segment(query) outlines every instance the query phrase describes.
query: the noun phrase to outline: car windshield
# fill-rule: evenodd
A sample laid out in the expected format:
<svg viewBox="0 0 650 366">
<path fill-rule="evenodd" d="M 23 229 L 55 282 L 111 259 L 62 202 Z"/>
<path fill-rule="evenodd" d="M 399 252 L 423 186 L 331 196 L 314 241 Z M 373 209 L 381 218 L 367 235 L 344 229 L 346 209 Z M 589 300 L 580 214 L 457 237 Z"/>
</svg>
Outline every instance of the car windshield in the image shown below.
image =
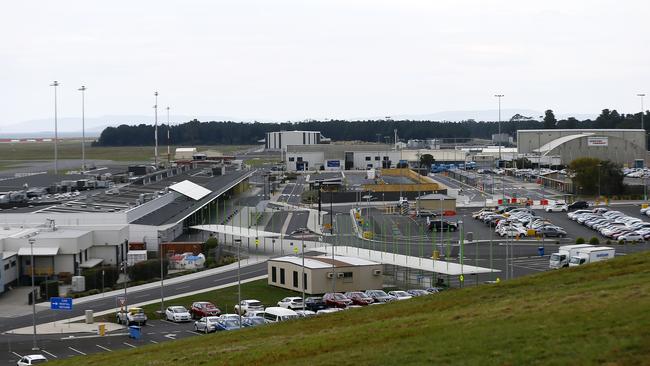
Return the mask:
<svg viewBox="0 0 650 366">
<path fill-rule="evenodd" d="M 333 294 L 333 298 L 337 300 L 343 300 L 348 299 L 343 295 L 338 293 L 334 293 L 336 294 Z"/>
<path fill-rule="evenodd" d="M 359 297 L 363 298 L 366 297 L 365 294 L 364 294 L 360 292 L 351 292 L 350 294 L 349 292 L 349 297 Z"/>
<path fill-rule="evenodd" d="M 557 254 L 552 254 L 550 259 L 553 261 L 560 261 L 560 256 Z"/>
<path fill-rule="evenodd" d="M 322 297 L 311 297 L 306 299 L 306 302 L 321 302 L 323 301 Z"/>
<path fill-rule="evenodd" d="M 573 257 L 570 259 L 570 263 L 573 264 L 579 264 L 580 258 L 578 257 Z"/>
<path fill-rule="evenodd" d="M 239 319 L 228 318 L 228 319 L 223 320 L 222 323 L 226 328 L 234 328 L 239 327 Z"/>
<path fill-rule="evenodd" d="M 44 359 L 32 359 L 31 362 L 32 365 L 37 364 L 45 363 L 48 361 Z"/>
<path fill-rule="evenodd" d="M 209 322 L 217 322 L 219 319 L 219 317 L 208 317 L 207 320 Z"/>
<path fill-rule="evenodd" d="M 144 310 L 142 309 L 133 309 L 133 308 L 129 310 L 130 313 L 135 315 L 136 314 L 143 314 L 144 312 Z"/>
<path fill-rule="evenodd" d="M 253 302 L 248 302 L 248 306 L 251 307 L 258 307 L 262 306 L 262 303 L 258 301 L 251 301 Z"/>
<path fill-rule="evenodd" d="M 409 294 L 403 291 L 397 291 L 393 292 L 394 295 L 402 297 L 405 296 L 409 296 Z"/>
<path fill-rule="evenodd" d="M 383 297 L 389 296 L 382 290 L 374 290 L 376 291 L 371 291 L 370 293 L 372 296 Z"/>
<path fill-rule="evenodd" d="M 287 320 L 296 319 L 300 316 L 297 315 L 286 315 L 282 317 L 283 320 Z"/>
<path fill-rule="evenodd" d="M 265 321 L 264 318 L 260 317 L 255 317 L 253 318 L 249 318 L 249 323 L 256 325 L 262 324 L 266 322 Z"/>
</svg>

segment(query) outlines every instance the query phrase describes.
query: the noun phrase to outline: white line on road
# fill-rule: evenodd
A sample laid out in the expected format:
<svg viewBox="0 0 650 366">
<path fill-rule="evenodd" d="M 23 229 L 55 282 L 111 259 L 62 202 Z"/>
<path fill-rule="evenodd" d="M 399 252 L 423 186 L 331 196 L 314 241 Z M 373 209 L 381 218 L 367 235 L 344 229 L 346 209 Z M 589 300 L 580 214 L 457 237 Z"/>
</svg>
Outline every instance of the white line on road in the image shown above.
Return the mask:
<svg viewBox="0 0 650 366">
<path fill-rule="evenodd" d="M 70 347 L 68 347 L 69 349 L 82 355 L 87 355 L 87 354 L 74 348 Z"/>
<path fill-rule="evenodd" d="M 43 349 L 42 350 L 43 352 L 51 356 L 52 357 L 57 358 L 59 357 Z"/>
<path fill-rule="evenodd" d="M 543 272 L 547 270 L 545 269 L 540 269 L 526 266 L 522 266 L 520 265 L 514 264 L 514 267 L 522 268 L 531 270 Z"/>
<path fill-rule="evenodd" d="M 158 344 L 158 342 L 153 340 L 150 340 L 151 343 Z"/>
<path fill-rule="evenodd" d="M 135 296 L 133 297 L 137 299 L 139 298 L 143 298 L 149 296 L 148 294 L 142 294 L 144 295 Z"/>
<path fill-rule="evenodd" d="M 152 327 L 156 327 L 152 324 L 151 323 L 147 324 Z"/>
<path fill-rule="evenodd" d="M 190 330 L 186 330 L 186 332 L 199 335 L 203 335 L 203 333 L 198 332 Z"/>
<path fill-rule="evenodd" d="M 112 352 L 112 350 L 108 348 L 96 344 L 97 347 L 106 351 L 111 352 Z"/>
<path fill-rule="evenodd" d="M 132 348 L 137 348 L 137 347 L 133 345 L 126 342 L 123 342 L 123 344 Z"/>
<path fill-rule="evenodd" d="M 167 319 L 163 320 L 162 321 L 173 324 L 178 326 L 179 324 L 175 322 L 173 322 L 169 320 L 165 320 Z"/>
<path fill-rule="evenodd" d="M 185 286 L 178 287 L 174 288 L 177 290 L 186 289 L 184 288 L 188 288 L 191 286 L 187 285 Z"/>
<path fill-rule="evenodd" d="M 12 351 L 11 353 L 12 353 L 18 357 L 21 358 L 23 357 L 21 355 L 17 353 Z"/>
</svg>

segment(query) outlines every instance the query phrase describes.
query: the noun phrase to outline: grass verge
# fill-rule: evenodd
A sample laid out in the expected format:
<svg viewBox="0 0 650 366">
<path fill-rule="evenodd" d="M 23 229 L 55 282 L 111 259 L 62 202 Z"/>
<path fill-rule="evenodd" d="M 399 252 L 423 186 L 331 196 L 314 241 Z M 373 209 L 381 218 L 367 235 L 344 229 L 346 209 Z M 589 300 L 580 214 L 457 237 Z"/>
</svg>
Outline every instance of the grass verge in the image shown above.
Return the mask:
<svg viewBox="0 0 650 366">
<path fill-rule="evenodd" d="M 484 365 L 571 365 L 609 364 L 616 365 L 647 364 L 650 356 L 650 252 L 643 252 L 600 263 L 530 276 L 498 284 L 463 289 L 397 303 L 347 311 L 326 316 L 243 330 L 197 337 L 125 351 L 97 354 L 83 359 L 84 363 L 95 365 L 232 365 L 236 364 L 259 365 L 383 365 L 388 364 L 411 365 L 437 364 Z M 55 364 L 74 365 L 80 360 L 73 358 Z"/>
</svg>

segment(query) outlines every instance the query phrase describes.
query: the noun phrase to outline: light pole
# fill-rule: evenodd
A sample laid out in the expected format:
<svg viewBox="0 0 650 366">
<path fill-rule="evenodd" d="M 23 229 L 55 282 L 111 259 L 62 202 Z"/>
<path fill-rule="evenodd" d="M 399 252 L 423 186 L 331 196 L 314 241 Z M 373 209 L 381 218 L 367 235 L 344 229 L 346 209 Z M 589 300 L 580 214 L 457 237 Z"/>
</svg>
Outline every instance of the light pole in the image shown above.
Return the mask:
<svg viewBox="0 0 650 366">
<path fill-rule="evenodd" d="M 163 254 L 164 256 L 163 250 L 162 235 L 160 234 L 158 235 L 159 249 L 160 273 L 160 282 L 161 304 L 161 316 L 165 313 L 164 308 L 164 282 L 163 261 Z"/>
<path fill-rule="evenodd" d="M 170 128 L 171 130 L 170 122 L 170 118 L 169 114 L 170 108 L 169 106 L 166 107 L 167 115 L 167 156 L 168 164 L 170 164 L 171 155 L 170 154 Z"/>
<path fill-rule="evenodd" d="M 83 85 L 77 90 L 81 91 L 82 101 L 82 174 L 84 174 L 86 170 L 85 157 L 85 92 L 87 88 Z"/>
<path fill-rule="evenodd" d="M 241 270 L 241 262 L 240 251 L 242 240 L 240 239 L 234 239 L 234 242 L 237 246 L 237 254 L 238 268 L 237 272 L 238 286 L 238 310 L 237 312 L 239 316 L 239 328 L 241 328 L 241 278 L 240 274 Z"/>
<path fill-rule="evenodd" d="M 505 96 L 502 94 L 495 94 L 494 96 L 498 98 L 498 134 L 499 138 L 498 147 L 499 163 L 497 164 L 498 168 L 502 159 L 501 150 L 501 140 L 500 142 L 501 136 L 501 99 Z M 502 203 L 505 203 L 505 193 L 503 175 L 500 176 L 500 177 L 502 185 Z M 504 173 L 505 175 L 505 170 Z"/>
<path fill-rule="evenodd" d="M 641 101 L 641 128 L 645 130 L 644 125 L 644 97 L 647 95 L 644 93 L 638 93 L 637 96 L 640 97 Z"/>
<path fill-rule="evenodd" d="M 304 273 L 305 266 L 305 262 L 304 264 L 305 259 L 304 250 L 305 252 L 304 237 L 305 233 L 309 233 L 309 229 L 303 227 L 298 229 L 297 228 L 297 232 L 301 234 L 301 245 L 302 267 L 302 281 L 301 279 L 302 287 L 302 295 L 303 307 L 305 303 L 305 289 L 306 285 L 305 278 L 305 271 Z"/>
<path fill-rule="evenodd" d="M 598 174 L 598 199 L 600 199 L 601 193 L 601 163 L 599 163 L 597 164 Z"/>
<path fill-rule="evenodd" d="M 54 87 L 54 135 L 55 133 L 54 140 L 54 173 L 58 175 L 58 128 L 57 93 L 57 88 L 59 85 L 58 81 L 54 81 L 50 86 Z"/>
<path fill-rule="evenodd" d="M 155 162 L 156 170 L 158 167 L 158 123 L 157 106 L 158 93 L 156 90 L 154 93 L 155 99 L 155 103 L 154 107 L 155 113 L 155 126 L 154 130 L 155 150 Z"/>
<path fill-rule="evenodd" d="M 28 240 L 31 249 L 31 288 L 32 311 L 33 331 L 33 345 L 32 350 L 37 351 L 39 350 L 36 339 L 36 329 L 35 306 L 36 301 L 35 294 L 35 271 L 34 254 L 33 247 L 36 240 L 31 236 Z"/>
</svg>

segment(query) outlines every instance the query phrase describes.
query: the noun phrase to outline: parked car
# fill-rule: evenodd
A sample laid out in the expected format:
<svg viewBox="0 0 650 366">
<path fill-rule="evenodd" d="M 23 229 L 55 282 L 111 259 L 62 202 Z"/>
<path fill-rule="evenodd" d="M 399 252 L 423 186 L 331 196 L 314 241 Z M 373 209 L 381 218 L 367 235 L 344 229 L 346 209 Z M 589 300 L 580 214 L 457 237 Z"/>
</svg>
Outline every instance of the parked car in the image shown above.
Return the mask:
<svg viewBox="0 0 650 366">
<path fill-rule="evenodd" d="M 329 307 L 344 308 L 354 303 L 344 295 L 340 293 L 326 293 L 322 298 Z"/>
<path fill-rule="evenodd" d="M 430 295 L 431 293 L 425 290 L 421 289 L 411 289 L 406 291 L 412 296 L 415 297 L 421 296 Z"/>
<path fill-rule="evenodd" d="M 454 232 L 458 230 L 458 224 L 447 221 L 441 220 L 433 220 L 435 221 L 430 221 L 428 228 L 429 231 L 433 231 L 437 232 L 442 231 L 450 231 Z"/>
<path fill-rule="evenodd" d="M 235 314 L 229 313 L 227 314 L 221 314 L 219 317 L 219 319 L 232 319 L 239 320 L 240 316 L 239 314 Z"/>
<path fill-rule="evenodd" d="M 276 304 L 279 306 L 285 308 L 294 310 L 297 309 L 303 309 L 304 305 L 301 297 L 285 297 L 285 298 L 281 300 Z"/>
<path fill-rule="evenodd" d="M 264 317 L 258 316 L 253 316 L 249 317 L 243 317 L 242 320 L 242 326 L 245 327 L 253 327 L 261 325 L 266 324 Z"/>
<path fill-rule="evenodd" d="M 265 309 L 264 318 L 267 323 L 272 323 L 291 320 L 299 318 L 298 314 L 294 310 L 287 309 L 280 307 L 270 307 Z"/>
<path fill-rule="evenodd" d="M 309 297 L 305 299 L 305 308 L 312 311 L 316 312 L 319 310 L 326 309 L 328 305 L 324 302 L 322 297 Z"/>
<path fill-rule="evenodd" d="M 239 318 L 235 319 L 231 318 L 220 318 L 217 322 L 216 326 L 216 330 L 219 331 L 224 331 L 235 330 L 239 329 L 244 326 L 243 323 L 243 317 L 240 325 L 240 320 Z"/>
<path fill-rule="evenodd" d="M 621 240 L 625 242 L 634 242 L 643 241 L 644 237 L 640 234 L 636 232 L 631 232 L 624 234 L 620 235 L 615 239 L 617 240 Z"/>
<path fill-rule="evenodd" d="M 365 293 L 367 295 L 373 299 L 375 304 L 376 303 L 383 303 L 395 300 L 394 297 L 386 293 L 385 291 L 381 290 L 366 290 Z"/>
<path fill-rule="evenodd" d="M 264 306 L 263 305 L 260 301 L 252 299 L 248 299 L 246 300 L 242 300 L 240 304 L 234 306 L 235 312 L 239 314 L 244 314 L 249 310 L 264 310 Z"/>
<path fill-rule="evenodd" d="M 221 310 L 214 305 L 210 302 L 205 301 L 193 302 L 190 309 L 191 316 L 192 314 L 193 319 L 199 319 L 204 317 L 217 316 L 221 315 Z"/>
<path fill-rule="evenodd" d="M 589 204 L 585 201 L 576 201 L 568 205 L 568 209 L 571 210 L 585 209 L 589 207 Z"/>
<path fill-rule="evenodd" d="M 31 354 L 33 355 L 28 355 L 21 357 L 19 361 L 17 363 L 18 366 L 23 366 L 34 365 L 48 362 L 48 361 L 43 355 L 39 354 Z"/>
<path fill-rule="evenodd" d="M 217 323 L 220 318 L 217 316 L 210 316 L 206 317 L 202 317 L 194 323 L 194 328 L 196 332 L 205 332 L 207 333 L 216 331 Z"/>
<path fill-rule="evenodd" d="M 566 212 L 568 211 L 568 207 L 566 204 L 562 203 L 556 203 L 552 205 L 548 205 L 545 209 L 546 212 Z"/>
<path fill-rule="evenodd" d="M 341 311 L 345 310 L 341 308 L 326 308 L 328 309 L 323 309 L 316 312 L 316 315 L 330 314 L 333 313 L 340 311 Z"/>
<path fill-rule="evenodd" d="M 169 306 L 165 311 L 166 320 L 174 322 L 190 321 L 192 317 L 189 311 L 183 306 Z"/>
<path fill-rule="evenodd" d="M 346 291 L 345 296 L 351 300 L 354 305 L 359 305 L 363 306 L 368 305 L 374 302 L 374 300 L 363 292 L 357 291 L 359 292 L 347 292 Z"/>
<path fill-rule="evenodd" d="M 432 294 L 438 293 L 444 291 L 444 288 L 442 287 L 430 287 L 426 288 L 426 291 Z"/>
<path fill-rule="evenodd" d="M 388 294 L 392 296 L 398 300 L 407 300 L 412 298 L 412 296 L 408 293 L 405 291 L 389 291 Z"/>
<path fill-rule="evenodd" d="M 263 318 L 264 312 L 263 310 L 249 310 L 242 316 L 247 317 L 262 316 Z"/>
<path fill-rule="evenodd" d="M 295 310 L 296 314 L 298 314 L 299 317 L 310 317 L 316 315 L 316 312 L 309 310 Z"/>
<path fill-rule="evenodd" d="M 142 308 L 134 307 L 130 307 L 127 312 L 122 311 L 118 311 L 116 315 L 117 324 L 121 324 L 129 326 L 134 324 L 141 325 L 146 325 L 147 317 Z"/>
<path fill-rule="evenodd" d="M 537 230 L 537 233 L 543 236 L 544 237 L 566 237 L 567 235 L 566 231 L 558 227 L 548 226 L 544 226 Z"/>
</svg>

